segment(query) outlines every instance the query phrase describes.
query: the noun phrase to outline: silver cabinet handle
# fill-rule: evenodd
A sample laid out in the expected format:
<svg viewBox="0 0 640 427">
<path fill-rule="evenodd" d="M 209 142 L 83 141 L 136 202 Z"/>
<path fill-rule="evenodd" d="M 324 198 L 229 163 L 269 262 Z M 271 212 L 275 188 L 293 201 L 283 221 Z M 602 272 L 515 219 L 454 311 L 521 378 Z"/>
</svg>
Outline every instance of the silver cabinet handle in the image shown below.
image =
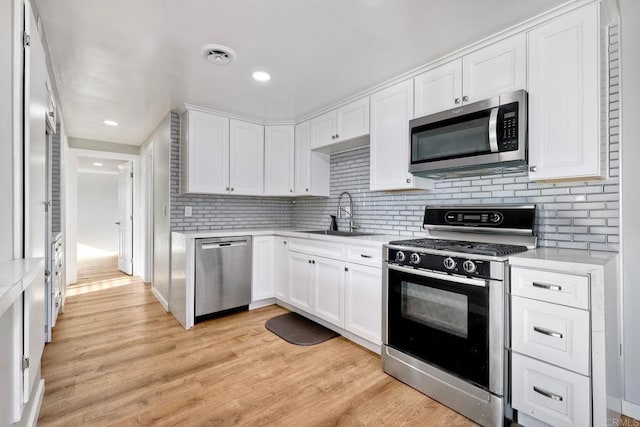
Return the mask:
<svg viewBox="0 0 640 427">
<path fill-rule="evenodd" d="M 533 390 L 537 393 L 554 400 L 562 402 L 563 401 L 563 397 L 559 395 L 549 392 L 535 386 L 533 386 Z"/>
<path fill-rule="evenodd" d="M 534 165 L 532 166 L 530 166 L 529 169 L 530 172 L 535 172 L 537 171 L 537 167 Z"/>
<path fill-rule="evenodd" d="M 467 102 L 468 100 L 468 96 L 463 96 L 462 100 L 463 102 Z"/>
<path fill-rule="evenodd" d="M 542 327 L 534 326 L 533 329 L 535 332 L 555 338 L 561 339 L 563 338 L 563 334 L 558 332 L 552 331 Z"/>
<path fill-rule="evenodd" d="M 532 284 L 533 287 L 550 290 L 557 291 L 561 291 L 563 287 L 556 285 L 544 283 L 534 282 Z"/>
<path fill-rule="evenodd" d="M 460 98 L 455 98 L 454 102 L 456 103 L 454 104 L 460 104 L 461 101 Z"/>
<path fill-rule="evenodd" d="M 360 256 L 363 258 L 371 259 L 372 257 L 372 255 L 361 254 Z"/>
<path fill-rule="evenodd" d="M 118 221 L 113 224 L 117 225 L 120 225 L 121 223 Z"/>
</svg>

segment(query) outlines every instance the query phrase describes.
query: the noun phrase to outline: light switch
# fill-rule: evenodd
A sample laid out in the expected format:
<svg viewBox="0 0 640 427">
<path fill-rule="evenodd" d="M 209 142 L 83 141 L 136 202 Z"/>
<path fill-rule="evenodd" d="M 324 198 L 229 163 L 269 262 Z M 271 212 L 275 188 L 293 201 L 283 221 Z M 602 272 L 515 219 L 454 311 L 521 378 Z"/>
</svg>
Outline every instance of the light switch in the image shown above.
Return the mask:
<svg viewBox="0 0 640 427">
<path fill-rule="evenodd" d="M 187 217 L 191 217 L 192 215 L 192 207 L 190 206 L 185 206 L 184 211 L 184 216 Z"/>
</svg>

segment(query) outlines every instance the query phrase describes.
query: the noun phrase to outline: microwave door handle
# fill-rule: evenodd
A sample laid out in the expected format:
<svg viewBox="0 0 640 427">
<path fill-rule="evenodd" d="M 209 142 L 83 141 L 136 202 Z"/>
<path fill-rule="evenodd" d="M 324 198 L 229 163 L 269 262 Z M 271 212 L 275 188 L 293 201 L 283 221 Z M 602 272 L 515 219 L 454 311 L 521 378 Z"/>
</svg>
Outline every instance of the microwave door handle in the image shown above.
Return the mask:
<svg viewBox="0 0 640 427">
<path fill-rule="evenodd" d="M 494 107 L 491 111 L 489 119 L 489 139 L 490 149 L 493 154 L 499 152 L 497 140 L 497 122 L 499 107 Z"/>
</svg>

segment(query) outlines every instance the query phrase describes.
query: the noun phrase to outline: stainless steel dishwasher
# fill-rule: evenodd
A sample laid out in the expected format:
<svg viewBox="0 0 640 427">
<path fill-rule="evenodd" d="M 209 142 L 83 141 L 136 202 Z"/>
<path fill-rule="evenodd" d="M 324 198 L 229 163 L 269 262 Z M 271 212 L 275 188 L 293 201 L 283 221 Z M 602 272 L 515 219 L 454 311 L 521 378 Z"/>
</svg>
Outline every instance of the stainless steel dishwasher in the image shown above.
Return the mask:
<svg viewBox="0 0 640 427">
<path fill-rule="evenodd" d="M 195 322 L 229 312 L 247 309 L 251 301 L 252 257 L 252 241 L 250 236 L 242 236 L 238 237 L 197 239 L 196 243 L 195 282 Z"/>
</svg>

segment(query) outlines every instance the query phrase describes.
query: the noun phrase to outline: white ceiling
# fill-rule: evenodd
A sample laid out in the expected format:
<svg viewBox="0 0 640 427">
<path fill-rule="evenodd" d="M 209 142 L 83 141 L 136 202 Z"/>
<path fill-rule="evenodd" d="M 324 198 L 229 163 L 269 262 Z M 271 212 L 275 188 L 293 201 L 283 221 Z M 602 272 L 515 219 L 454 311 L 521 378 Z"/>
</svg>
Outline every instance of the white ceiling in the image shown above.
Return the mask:
<svg viewBox="0 0 640 427">
<path fill-rule="evenodd" d="M 126 161 L 113 159 L 92 157 L 79 156 L 77 159 L 77 172 L 95 173 L 118 174 L 119 171 L 118 166 L 127 163 Z M 97 166 L 93 163 L 99 163 L 103 166 Z"/>
<path fill-rule="evenodd" d="M 566 0 L 258 0 L 37 0 L 48 41 L 68 134 L 73 137 L 139 145 L 168 111 L 186 102 L 266 121 L 291 120 L 315 111 L 560 4 Z M 212 65 L 200 58 L 200 46 L 209 43 L 225 44 L 235 50 L 238 59 L 226 67 Z M 251 73 L 258 69 L 269 71 L 273 78 L 266 84 L 251 80 Z M 121 126 L 114 128 L 103 125 L 105 119 L 116 120 Z"/>
</svg>

